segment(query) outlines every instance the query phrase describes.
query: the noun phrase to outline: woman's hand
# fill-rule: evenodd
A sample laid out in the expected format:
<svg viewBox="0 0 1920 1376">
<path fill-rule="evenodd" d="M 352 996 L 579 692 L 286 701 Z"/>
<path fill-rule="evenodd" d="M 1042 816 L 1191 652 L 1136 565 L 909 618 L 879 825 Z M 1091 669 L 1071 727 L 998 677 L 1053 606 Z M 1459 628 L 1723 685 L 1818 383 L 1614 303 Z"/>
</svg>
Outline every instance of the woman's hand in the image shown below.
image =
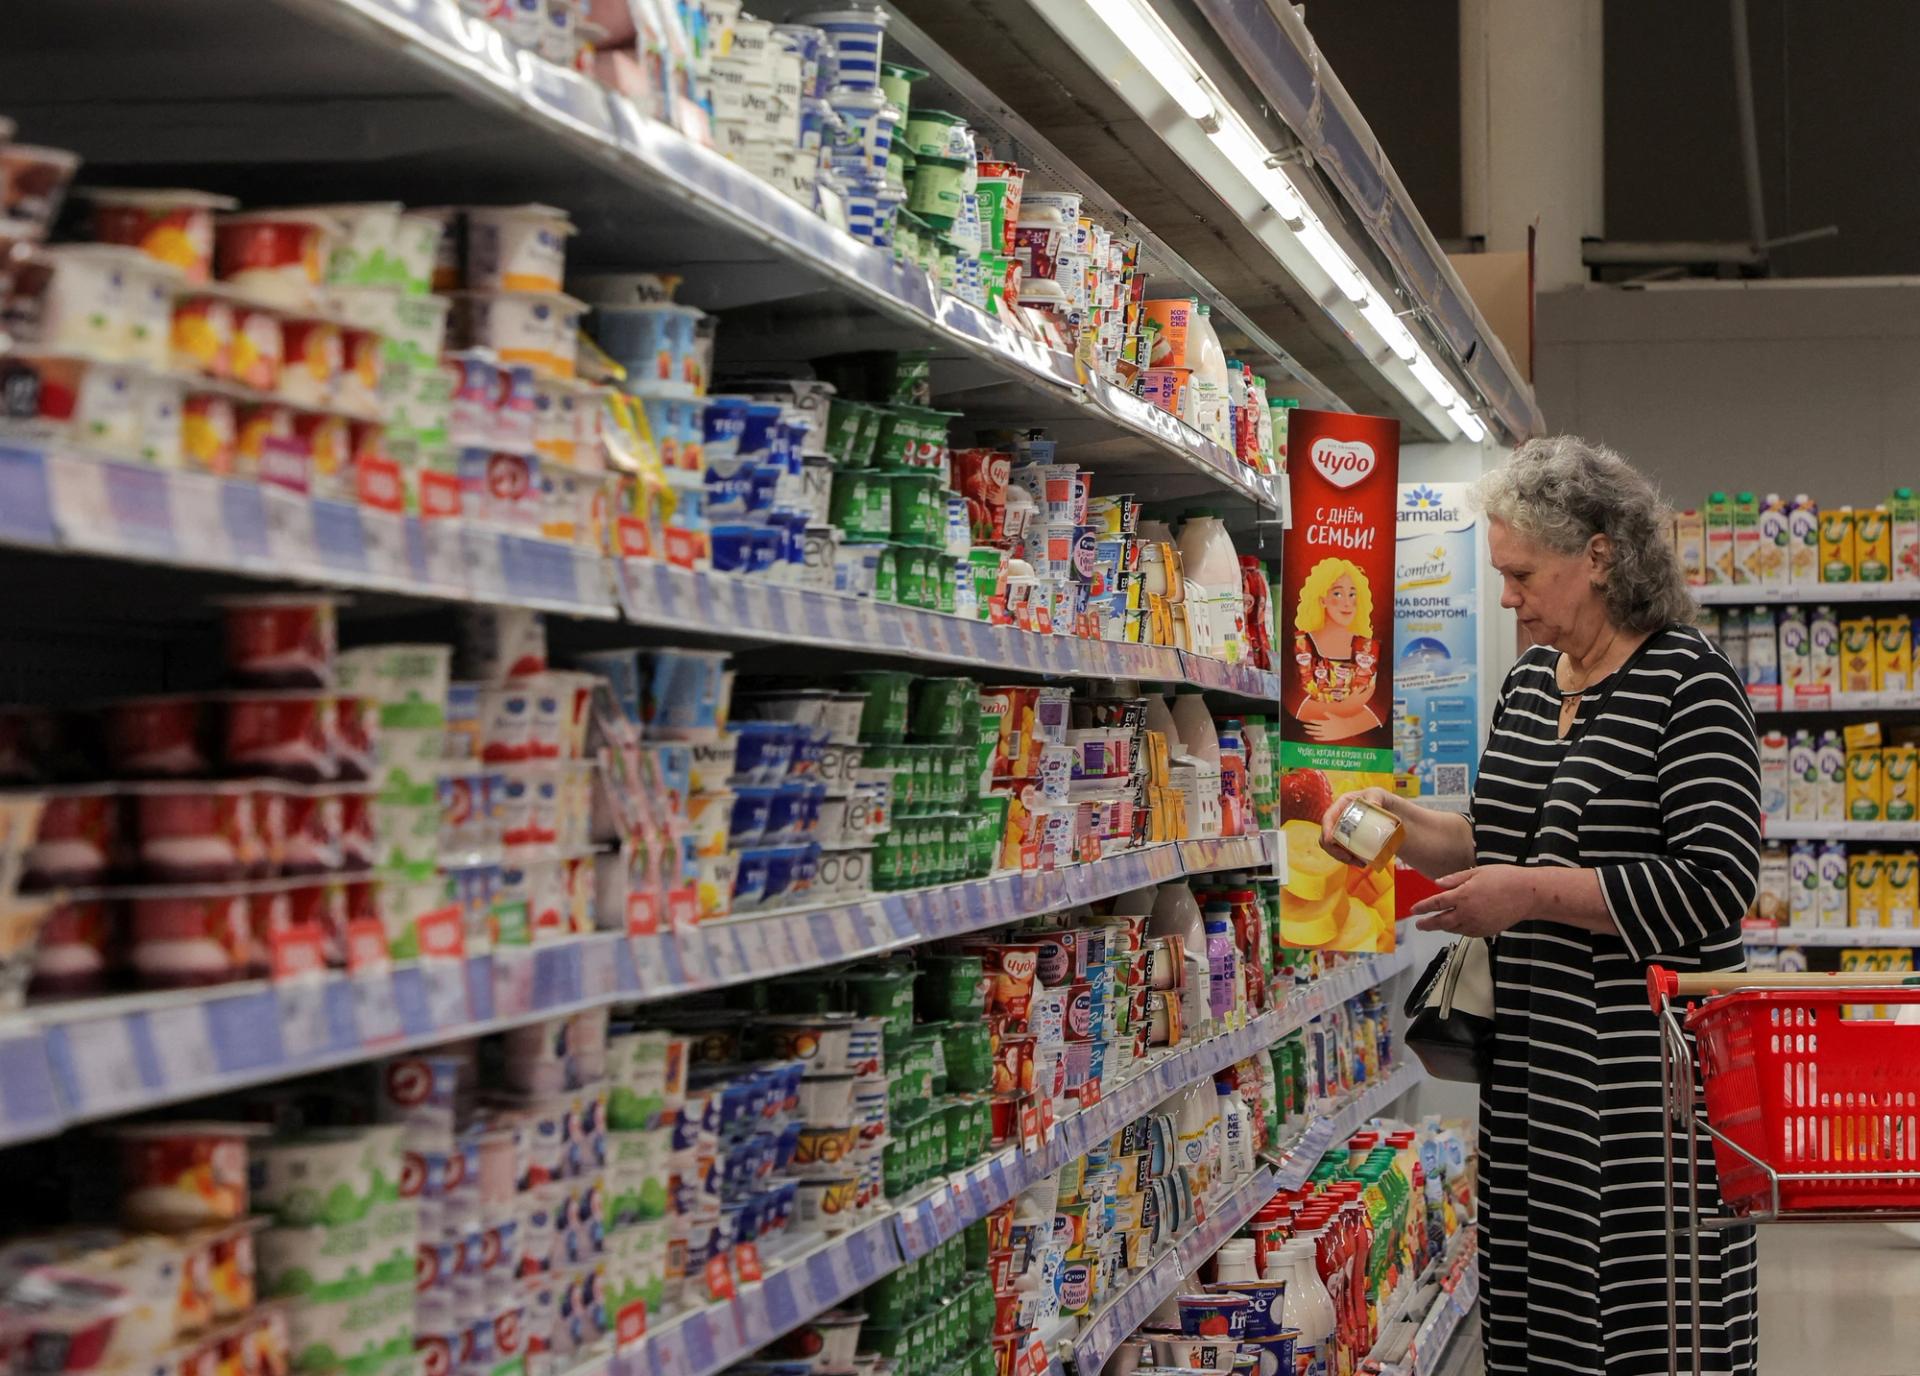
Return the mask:
<svg viewBox="0 0 1920 1376">
<path fill-rule="evenodd" d="M 1443 892 L 1418 902 L 1412 909 L 1418 929 L 1475 937 L 1492 937 L 1530 916 L 1538 904 L 1537 873 L 1529 867 L 1502 864 L 1477 867 L 1451 874 L 1436 881 Z"/>
<path fill-rule="evenodd" d="M 1330 854 L 1345 864 L 1368 869 L 1370 863 L 1351 854 L 1335 837 L 1335 823 L 1350 802 L 1357 799 L 1398 817 L 1402 817 L 1401 800 L 1387 790 L 1375 786 L 1339 795 L 1324 815 L 1322 826 L 1322 847 Z"/>
</svg>

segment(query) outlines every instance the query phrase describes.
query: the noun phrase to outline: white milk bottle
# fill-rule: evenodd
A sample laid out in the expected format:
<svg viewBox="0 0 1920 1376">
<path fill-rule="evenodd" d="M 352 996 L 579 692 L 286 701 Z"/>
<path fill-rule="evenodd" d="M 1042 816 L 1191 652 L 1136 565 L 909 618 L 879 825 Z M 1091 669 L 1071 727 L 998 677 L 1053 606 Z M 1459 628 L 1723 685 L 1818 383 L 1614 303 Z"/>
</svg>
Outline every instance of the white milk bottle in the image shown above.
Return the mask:
<svg viewBox="0 0 1920 1376">
<path fill-rule="evenodd" d="M 1195 411 L 1200 431 L 1224 447 L 1232 448 L 1227 360 L 1210 318 L 1210 307 L 1203 303 L 1198 306 L 1189 328 L 1188 355 L 1191 372 L 1189 387 L 1195 401 Z"/>
<path fill-rule="evenodd" d="M 1208 628 L 1205 650 L 1196 645 L 1196 651 L 1236 664 L 1243 657 L 1246 637 L 1245 595 L 1238 556 L 1220 513 L 1210 510 L 1190 512 L 1182 525 L 1178 543 L 1183 572 L 1189 584 L 1186 600 L 1190 622 L 1194 622 L 1196 602 L 1208 608 L 1200 618 Z"/>
</svg>

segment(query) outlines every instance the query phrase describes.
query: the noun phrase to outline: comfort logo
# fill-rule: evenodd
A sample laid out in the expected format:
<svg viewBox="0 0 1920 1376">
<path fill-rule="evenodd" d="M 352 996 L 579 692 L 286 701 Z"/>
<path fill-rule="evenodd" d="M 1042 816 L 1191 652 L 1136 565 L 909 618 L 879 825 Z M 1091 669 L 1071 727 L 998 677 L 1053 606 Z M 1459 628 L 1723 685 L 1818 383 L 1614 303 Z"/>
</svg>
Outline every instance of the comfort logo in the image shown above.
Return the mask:
<svg viewBox="0 0 1920 1376">
<path fill-rule="evenodd" d="M 1363 441 L 1322 438 L 1314 442 L 1310 452 L 1311 462 L 1327 480 L 1337 487 L 1346 488 L 1356 485 L 1369 476 L 1377 465 L 1377 458 L 1371 446 Z"/>
</svg>

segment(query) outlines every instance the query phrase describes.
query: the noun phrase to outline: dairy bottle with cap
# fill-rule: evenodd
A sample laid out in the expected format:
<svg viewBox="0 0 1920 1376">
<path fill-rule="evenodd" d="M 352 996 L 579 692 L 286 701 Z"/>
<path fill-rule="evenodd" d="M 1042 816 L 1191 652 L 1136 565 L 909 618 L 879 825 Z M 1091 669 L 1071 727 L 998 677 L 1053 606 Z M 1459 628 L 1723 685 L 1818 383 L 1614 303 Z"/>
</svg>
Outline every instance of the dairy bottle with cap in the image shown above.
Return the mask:
<svg viewBox="0 0 1920 1376">
<path fill-rule="evenodd" d="M 1189 384 L 1194 400 L 1198 429 L 1223 447 L 1232 448 L 1229 394 L 1230 381 L 1225 354 L 1211 321 L 1210 306 L 1201 303 L 1189 328 L 1188 354 L 1192 371 Z"/>
<path fill-rule="evenodd" d="M 1245 599 L 1244 582 L 1233 541 L 1218 511 L 1201 510 L 1190 513 L 1183 522 L 1178 540 L 1183 574 L 1187 581 L 1186 602 L 1190 626 L 1196 637 L 1195 651 L 1236 664 L 1243 658 L 1245 643 Z"/>
</svg>

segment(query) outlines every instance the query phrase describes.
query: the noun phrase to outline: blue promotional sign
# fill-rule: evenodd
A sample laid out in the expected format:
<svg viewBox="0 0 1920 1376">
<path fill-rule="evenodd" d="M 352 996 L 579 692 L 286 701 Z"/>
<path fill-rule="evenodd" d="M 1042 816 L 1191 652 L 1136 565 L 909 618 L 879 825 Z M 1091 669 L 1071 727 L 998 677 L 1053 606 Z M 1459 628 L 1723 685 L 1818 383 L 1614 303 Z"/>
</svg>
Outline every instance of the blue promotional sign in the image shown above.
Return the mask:
<svg viewBox="0 0 1920 1376">
<path fill-rule="evenodd" d="M 1469 483 L 1402 484 L 1399 489 L 1395 579 L 1394 772 L 1418 777 L 1421 798 L 1442 807 L 1465 809 L 1472 791 L 1480 744 L 1479 653 L 1479 577 L 1481 564 L 1479 519 L 1468 503 Z"/>
</svg>

